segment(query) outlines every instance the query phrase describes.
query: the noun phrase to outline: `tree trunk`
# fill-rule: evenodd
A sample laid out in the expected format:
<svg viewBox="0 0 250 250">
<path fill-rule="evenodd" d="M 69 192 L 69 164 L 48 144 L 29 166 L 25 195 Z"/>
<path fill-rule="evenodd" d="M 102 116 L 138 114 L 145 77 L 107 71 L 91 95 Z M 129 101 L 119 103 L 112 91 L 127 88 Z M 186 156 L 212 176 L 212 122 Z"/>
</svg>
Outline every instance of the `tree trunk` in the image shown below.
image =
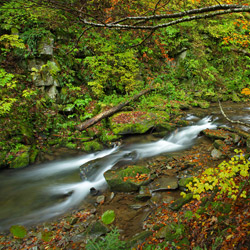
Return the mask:
<svg viewBox="0 0 250 250">
<path fill-rule="evenodd" d="M 77 129 L 81 131 L 82 131 L 95 124 L 103 119 L 108 117 L 121 110 L 124 106 L 128 105 L 131 101 L 135 101 L 136 100 L 141 96 L 149 92 L 154 88 L 152 87 L 150 88 L 142 91 L 138 94 L 133 96 L 133 97 L 126 101 L 115 106 L 108 110 L 103 112 L 76 126 Z"/>
</svg>

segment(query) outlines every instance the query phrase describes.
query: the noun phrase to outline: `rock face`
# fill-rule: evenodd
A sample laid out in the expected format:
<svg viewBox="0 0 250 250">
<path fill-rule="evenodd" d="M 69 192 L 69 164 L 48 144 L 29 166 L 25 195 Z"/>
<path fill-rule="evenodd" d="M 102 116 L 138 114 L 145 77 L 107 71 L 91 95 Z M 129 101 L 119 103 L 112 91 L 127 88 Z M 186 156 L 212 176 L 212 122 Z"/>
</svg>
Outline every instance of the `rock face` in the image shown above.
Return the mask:
<svg viewBox="0 0 250 250">
<path fill-rule="evenodd" d="M 128 192 L 137 191 L 141 185 L 142 186 L 146 185 L 151 181 L 150 176 L 150 170 L 147 168 L 143 166 L 129 166 L 123 169 L 113 170 L 109 170 L 104 173 L 104 176 L 111 190 L 115 191 Z"/>
<path fill-rule="evenodd" d="M 148 130 L 153 129 L 158 132 L 159 131 L 170 131 L 173 129 L 171 124 L 169 122 L 168 124 L 169 116 L 166 112 L 164 112 L 150 113 L 142 111 L 137 111 L 135 112 L 121 112 L 117 114 L 110 118 L 111 130 L 112 128 L 113 133 L 117 135 L 136 134 L 142 134 L 147 132 Z"/>
<path fill-rule="evenodd" d="M 42 39 L 38 44 L 38 48 L 37 48 L 39 56 L 39 57 L 34 58 L 30 58 L 28 61 L 28 70 L 31 71 L 32 79 L 34 83 L 35 86 L 40 88 L 41 90 L 46 92 L 50 98 L 54 99 L 58 96 L 59 92 L 58 91 L 58 87 L 60 87 L 60 85 L 57 79 L 57 74 L 60 70 L 59 64 L 56 61 L 53 57 L 53 51 L 54 41 L 52 34 L 47 37 Z"/>
</svg>

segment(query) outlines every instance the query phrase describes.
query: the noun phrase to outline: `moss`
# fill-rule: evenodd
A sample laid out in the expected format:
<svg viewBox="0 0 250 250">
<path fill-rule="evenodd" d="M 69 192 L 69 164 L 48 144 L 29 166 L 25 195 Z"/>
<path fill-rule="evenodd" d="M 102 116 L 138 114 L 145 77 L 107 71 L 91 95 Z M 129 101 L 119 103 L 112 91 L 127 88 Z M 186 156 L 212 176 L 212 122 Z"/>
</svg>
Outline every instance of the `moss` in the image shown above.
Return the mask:
<svg viewBox="0 0 250 250">
<path fill-rule="evenodd" d="M 2 151 L 1 149 L 0 154 L 0 168 L 3 167 L 5 167 L 6 164 L 5 161 L 6 163 L 7 151 Z"/>
<path fill-rule="evenodd" d="M 124 169 L 112 170 L 105 172 L 104 176 L 110 188 L 115 191 L 129 192 L 133 191 L 137 191 L 141 185 L 142 186 L 147 185 L 150 181 L 150 174 L 149 176 L 150 171 L 149 169 L 143 166 L 128 166 L 128 167 Z"/>
<path fill-rule="evenodd" d="M 183 178 L 179 180 L 178 185 L 179 183 L 179 187 L 184 188 L 185 188 L 188 183 L 193 181 L 193 177 L 186 177 L 188 178 Z"/>
<path fill-rule="evenodd" d="M 171 130 L 171 125 L 166 121 L 169 121 L 169 116 L 167 112 L 161 111 L 153 113 L 149 112 L 141 111 L 138 111 L 134 112 L 122 112 L 113 116 L 110 120 L 110 126 L 114 134 L 118 135 L 135 134 L 142 134 L 146 133 L 150 129 L 154 128 L 158 131 L 167 130 Z"/>
<path fill-rule="evenodd" d="M 30 161 L 29 150 L 30 152 L 30 147 L 26 146 L 23 146 L 19 151 L 15 158 L 10 164 L 10 168 L 19 168 L 24 167 L 28 165 Z"/>
<path fill-rule="evenodd" d="M 96 141 L 85 142 L 83 143 L 84 149 L 85 151 L 90 152 L 95 151 L 99 151 L 103 149 L 103 147 L 99 142 L 95 140 Z"/>
<path fill-rule="evenodd" d="M 30 163 L 33 164 L 34 163 L 39 152 L 39 150 L 35 148 L 31 150 L 30 157 Z"/>
<path fill-rule="evenodd" d="M 185 196 L 187 197 L 182 197 L 177 200 L 174 202 L 169 206 L 172 210 L 176 211 L 178 210 L 184 205 L 189 202 L 193 199 L 193 194 L 191 193 L 189 193 Z"/>
</svg>

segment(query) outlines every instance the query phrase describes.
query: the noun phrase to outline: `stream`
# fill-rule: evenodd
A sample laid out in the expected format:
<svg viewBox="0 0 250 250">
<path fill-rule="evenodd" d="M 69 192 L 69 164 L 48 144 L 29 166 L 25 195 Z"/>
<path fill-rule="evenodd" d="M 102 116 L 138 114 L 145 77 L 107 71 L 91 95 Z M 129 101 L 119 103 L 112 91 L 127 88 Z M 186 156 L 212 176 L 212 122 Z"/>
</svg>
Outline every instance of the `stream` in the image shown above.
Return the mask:
<svg viewBox="0 0 250 250">
<path fill-rule="evenodd" d="M 63 214 L 73 208 L 77 208 L 89 194 L 92 187 L 103 190 L 107 188 L 103 173 L 111 168 L 118 163 L 123 162 L 134 164 L 136 161 L 162 154 L 167 154 L 187 149 L 194 145 L 199 133 L 206 128 L 214 129 L 218 126 L 217 121 L 212 121 L 212 118 L 207 116 L 192 125 L 176 130 L 164 138 L 145 143 L 125 143 L 119 146 L 115 146 L 114 148 L 93 153 L 73 157 L 16 170 L 5 170 L 0 172 L 0 188 L 1 192 L 0 201 L 0 231 L 8 230 L 10 226 L 15 224 L 28 225 L 34 225 Z M 79 166 L 94 160 L 101 162 L 101 166 L 96 173 L 83 182 L 80 177 L 79 170 Z M 189 116 L 185 119 L 191 120 L 196 117 Z"/>
</svg>

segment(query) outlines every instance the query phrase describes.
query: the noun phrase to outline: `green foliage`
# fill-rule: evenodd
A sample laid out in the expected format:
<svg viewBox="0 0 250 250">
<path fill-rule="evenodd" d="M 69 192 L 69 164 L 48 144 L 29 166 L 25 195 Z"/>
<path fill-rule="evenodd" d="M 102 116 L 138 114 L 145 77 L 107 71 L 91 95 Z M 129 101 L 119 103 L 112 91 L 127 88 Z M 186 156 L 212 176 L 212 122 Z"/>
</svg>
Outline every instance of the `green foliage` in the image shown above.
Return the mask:
<svg viewBox="0 0 250 250">
<path fill-rule="evenodd" d="M 13 225 L 12 227 L 11 225 L 10 231 L 13 235 L 14 236 L 18 238 L 23 238 L 25 237 L 27 233 L 26 229 L 22 226 L 18 225 Z"/>
<path fill-rule="evenodd" d="M 89 240 L 86 246 L 86 250 L 123 250 L 128 249 L 125 241 L 121 241 L 119 238 L 120 234 L 118 229 L 116 228 L 114 228 L 111 232 L 106 235 L 103 239 L 101 239 L 94 241 Z"/>
<path fill-rule="evenodd" d="M 114 210 L 108 210 L 106 211 L 105 211 L 102 215 L 101 219 L 104 224 L 108 224 L 107 225 L 112 223 L 115 219 L 115 214 Z"/>
<path fill-rule="evenodd" d="M 102 55 L 98 56 L 86 57 L 84 62 L 88 69 L 88 71 L 92 72 L 92 80 L 87 83 L 91 88 L 93 92 L 97 96 L 104 96 L 104 93 L 109 93 L 115 91 L 123 94 L 132 91 L 136 86 L 137 82 L 136 78 L 139 72 L 138 64 L 135 57 L 135 50 L 129 50 L 123 53 L 118 53 L 112 54 L 113 51 L 105 51 L 106 53 Z"/>
<path fill-rule="evenodd" d="M 216 168 L 207 168 L 199 178 L 195 177 L 191 183 L 187 184 L 187 188 L 193 193 L 193 197 L 199 200 L 201 194 L 210 191 L 214 191 L 218 193 L 218 197 L 224 194 L 235 201 L 242 187 L 235 181 L 237 175 L 243 178 L 249 176 L 249 170 L 250 162 L 243 156 L 242 152 L 238 151 L 236 152 L 241 154 L 237 155 L 231 158 L 229 162 L 224 161 Z M 246 191 L 244 190 L 240 193 L 240 197 L 246 198 Z M 187 194 L 183 193 L 181 194 L 184 196 Z"/>
</svg>

